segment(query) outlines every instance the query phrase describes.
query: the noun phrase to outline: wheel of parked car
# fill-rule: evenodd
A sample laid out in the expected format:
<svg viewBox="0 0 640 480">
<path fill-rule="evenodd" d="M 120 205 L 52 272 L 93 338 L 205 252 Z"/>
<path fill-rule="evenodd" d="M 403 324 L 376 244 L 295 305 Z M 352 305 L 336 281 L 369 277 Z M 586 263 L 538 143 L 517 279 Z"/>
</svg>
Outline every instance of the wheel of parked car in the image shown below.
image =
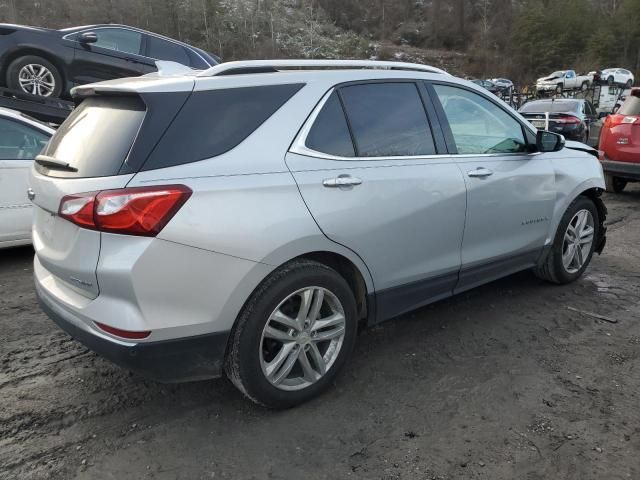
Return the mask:
<svg viewBox="0 0 640 480">
<path fill-rule="evenodd" d="M 605 173 L 605 185 L 607 191 L 617 193 L 621 193 L 627 185 L 627 181 L 619 177 L 617 177 L 607 173 Z"/>
<path fill-rule="evenodd" d="M 560 94 L 563 92 L 563 86 L 562 84 L 558 84 L 556 88 L 556 92 Z"/>
<path fill-rule="evenodd" d="M 558 227 L 553 244 L 543 264 L 533 270 L 538 277 L 553 283 L 562 284 L 570 283 L 580 277 L 589 264 L 592 257 L 599 232 L 599 214 L 596 206 L 592 200 L 585 196 L 581 196 L 572 202 L 562 218 Z"/>
<path fill-rule="evenodd" d="M 589 87 L 589 83 L 590 82 L 586 81 L 581 84 L 581 89 L 583 92 L 587 90 Z"/>
<path fill-rule="evenodd" d="M 357 325 L 355 297 L 345 279 L 334 270 L 322 264 L 306 260 L 292 262 L 277 270 L 256 290 L 243 309 L 232 334 L 225 364 L 226 373 L 233 383 L 253 401 L 272 408 L 288 408 L 308 400 L 328 388 L 349 357 L 355 341 Z"/>
<path fill-rule="evenodd" d="M 8 68 L 6 81 L 9 88 L 44 97 L 57 97 L 61 95 L 63 84 L 62 77 L 57 68 L 50 62 L 42 57 L 30 55 L 18 58 L 11 63 Z"/>
<path fill-rule="evenodd" d="M 614 78 L 613 76 L 609 76 L 607 79 L 607 83 L 610 87 L 611 86 L 614 84 Z"/>
<path fill-rule="evenodd" d="M 626 82 L 625 87 L 627 89 L 631 88 L 633 83 L 631 79 L 630 79 Z"/>
</svg>

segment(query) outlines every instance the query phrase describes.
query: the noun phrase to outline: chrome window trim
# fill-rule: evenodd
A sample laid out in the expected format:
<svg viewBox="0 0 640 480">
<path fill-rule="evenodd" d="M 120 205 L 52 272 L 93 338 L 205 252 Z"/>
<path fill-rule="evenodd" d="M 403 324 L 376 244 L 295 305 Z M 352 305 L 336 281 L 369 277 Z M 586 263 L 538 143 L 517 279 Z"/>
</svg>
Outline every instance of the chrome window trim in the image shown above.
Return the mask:
<svg viewBox="0 0 640 480">
<path fill-rule="evenodd" d="M 450 154 L 452 153 L 425 155 L 403 156 L 358 157 L 360 156 L 349 157 L 337 156 L 312 149 L 306 146 L 306 140 L 320 112 L 334 91 L 338 88 L 333 86 L 329 91 L 325 93 L 305 122 L 294 140 L 289 150 L 290 153 L 327 160 L 338 161 L 377 161 L 400 160 L 413 160 L 432 159 L 451 158 L 452 160 L 468 158 L 503 157 L 507 156 L 520 157 L 527 155 L 532 155 L 532 153 L 524 152 L 500 153 L 476 154 Z"/>
<path fill-rule="evenodd" d="M 88 28 L 81 30 L 72 32 L 65 35 L 61 39 L 72 42 L 77 42 L 77 40 L 70 39 L 69 36 L 78 35 L 87 32 L 104 29 L 115 29 L 126 30 L 145 35 L 152 36 L 161 40 L 167 41 L 183 47 L 183 48 L 187 48 L 198 56 L 205 64 L 209 65 L 209 69 L 214 66 L 202 56 L 202 55 L 187 44 L 155 33 L 132 27 L 117 25 L 104 25 L 92 28 Z M 136 55 L 153 60 L 160 60 L 145 55 L 128 53 L 131 55 Z M 128 52 L 120 52 L 124 54 Z"/>
</svg>

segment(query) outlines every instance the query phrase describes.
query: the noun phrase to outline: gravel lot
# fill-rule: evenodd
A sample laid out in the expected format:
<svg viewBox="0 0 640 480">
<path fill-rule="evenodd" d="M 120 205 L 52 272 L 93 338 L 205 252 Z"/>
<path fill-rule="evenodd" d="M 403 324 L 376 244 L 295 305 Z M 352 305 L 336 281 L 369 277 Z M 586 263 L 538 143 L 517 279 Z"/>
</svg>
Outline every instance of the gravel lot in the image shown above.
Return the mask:
<svg viewBox="0 0 640 480">
<path fill-rule="evenodd" d="M 352 362 L 333 389 L 319 399 L 291 411 L 271 412 L 251 405 L 225 380 L 178 385 L 162 385 L 146 381 L 102 360 L 60 331 L 37 307 L 32 286 L 31 249 L 0 250 L 0 479 L 227 479 L 351 478 L 374 479 L 640 479 L 640 188 L 634 187 L 624 194 L 605 197 L 609 210 L 609 243 L 603 256 L 595 258 L 583 281 L 565 287 L 549 286 L 526 271 L 362 332 Z M 602 314 L 619 321 L 615 324 L 590 317 L 567 307 Z"/>
</svg>

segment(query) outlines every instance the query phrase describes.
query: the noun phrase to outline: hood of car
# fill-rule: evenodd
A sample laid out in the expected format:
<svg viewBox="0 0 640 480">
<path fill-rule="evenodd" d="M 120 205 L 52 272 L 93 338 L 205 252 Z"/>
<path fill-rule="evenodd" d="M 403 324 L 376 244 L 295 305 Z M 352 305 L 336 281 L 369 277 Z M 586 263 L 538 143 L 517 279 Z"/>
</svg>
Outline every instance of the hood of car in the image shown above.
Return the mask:
<svg viewBox="0 0 640 480">
<path fill-rule="evenodd" d="M 543 77 L 542 77 L 537 80 L 538 82 L 542 82 L 549 81 L 561 78 L 563 77 L 559 76 L 549 75 L 551 76 Z"/>
<path fill-rule="evenodd" d="M 595 149 L 583 143 L 574 141 L 566 140 L 565 143 L 565 147 L 573 150 L 585 152 L 590 154 L 597 158 L 598 158 L 598 151 Z"/>
<path fill-rule="evenodd" d="M 20 25 L 0 23 L 0 34 L 4 34 L 4 35 L 12 33 L 18 31 L 41 32 L 50 32 L 54 30 L 50 29 L 46 28 Z"/>
</svg>

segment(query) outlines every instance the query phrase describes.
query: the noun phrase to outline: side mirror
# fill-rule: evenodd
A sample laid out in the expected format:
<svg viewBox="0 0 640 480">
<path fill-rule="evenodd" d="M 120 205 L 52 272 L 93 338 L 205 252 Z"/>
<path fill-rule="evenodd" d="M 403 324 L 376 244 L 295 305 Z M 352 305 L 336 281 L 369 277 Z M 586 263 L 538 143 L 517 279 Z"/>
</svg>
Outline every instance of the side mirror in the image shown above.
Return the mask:
<svg viewBox="0 0 640 480">
<path fill-rule="evenodd" d="M 96 43 L 98 40 L 97 34 L 94 32 L 85 32 L 81 34 L 80 34 L 78 38 L 78 41 L 83 44 L 87 44 Z"/>
<path fill-rule="evenodd" d="M 598 119 L 602 119 L 607 117 L 611 113 L 604 111 L 600 111 L 598 115 Z"/>
<path fill-rule="evenodd" d="M 559 151 L 563 149 L 565 145 L 565 139 L 562 135 L 542 130 L 538 130 L 536 136 L 536 147 L 539 152 L 552 152 Z"/>
</svg>

